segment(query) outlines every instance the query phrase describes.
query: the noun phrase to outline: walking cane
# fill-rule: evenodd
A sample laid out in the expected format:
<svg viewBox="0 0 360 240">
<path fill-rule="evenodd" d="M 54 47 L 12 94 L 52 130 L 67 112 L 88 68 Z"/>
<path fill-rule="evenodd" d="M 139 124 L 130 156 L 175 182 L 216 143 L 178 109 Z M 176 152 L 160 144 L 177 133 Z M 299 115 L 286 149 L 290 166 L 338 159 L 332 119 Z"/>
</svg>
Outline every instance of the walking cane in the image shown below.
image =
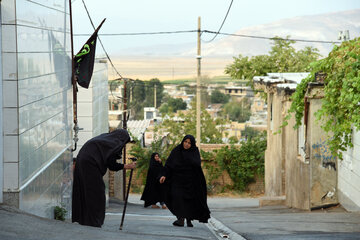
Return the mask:
<svg viewBox="0 0 360 240">
<path fill-rule="evenodd" d="M 123 223 L 124 221 L 125 215 L 128 199 L 130 187 L 132 178 L 133 170 L 132 168 L 130 172 L 129 182 L 127 190 L 127 194 L 126 194 L 124 206 L 121 222 L 119 230 L 122 230 Z M 138 159 L 136 158 L 129 158 L 133 161 L 135 161 Z"/>
</svg>

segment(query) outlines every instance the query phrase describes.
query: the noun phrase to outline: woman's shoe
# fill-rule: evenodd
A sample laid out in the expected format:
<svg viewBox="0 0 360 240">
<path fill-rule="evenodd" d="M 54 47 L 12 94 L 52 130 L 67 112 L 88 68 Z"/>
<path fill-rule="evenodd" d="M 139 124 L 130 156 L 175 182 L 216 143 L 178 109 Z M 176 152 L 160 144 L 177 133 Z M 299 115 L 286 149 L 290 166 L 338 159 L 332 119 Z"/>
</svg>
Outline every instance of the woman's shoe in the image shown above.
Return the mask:
<svg viewBox="0 0 360 240">
<path fill-rule="evenodd" d="M 184 225 L 184 218 L 178 218 L 178 220 L 174 221 L 173 224 L 175 226 L 183 227 Z"/>
<path fill-rule="evenodd" d="M 190 219 L 186 219 L 187 225 L 187 227 L 193 227 L 193 224 L 192 224 Z"/>
<path fill-rule="evenodd" d="M 160 208 L 160 207 L 156 205 L 153 205 L 150 207 L 155 208 Z"/>
<path fill-rule="evenodd" d="M 166 204 L 162 205 L 162 209 L 167 209 L 166 205 L 164 205 Z"/>
</svg>

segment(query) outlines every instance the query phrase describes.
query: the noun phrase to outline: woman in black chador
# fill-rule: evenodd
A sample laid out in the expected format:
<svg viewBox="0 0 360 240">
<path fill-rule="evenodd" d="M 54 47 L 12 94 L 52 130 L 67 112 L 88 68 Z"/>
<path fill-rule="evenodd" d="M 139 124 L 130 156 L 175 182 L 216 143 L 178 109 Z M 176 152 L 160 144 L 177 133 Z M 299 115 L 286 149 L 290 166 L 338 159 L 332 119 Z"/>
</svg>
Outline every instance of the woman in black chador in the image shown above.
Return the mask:
<svg viewBox="0 0 360 240">
<path fill-rule="evenodd" d="M 105 216 L 105 186 L 103 178 L 107 170 L 118 171 L 124 168 L 129 169 L 135 168 L 135 163 L 125 164 L 117 163 L 116 159 L 120 158 L 123 148 L 130 140 L 128 132 L 123 129 L 119 129 L 112 132 L 102 134 L 89 140 L 83 145 L 78 154 L 75 165 L 72 198 L 72 222 L 78 222 L 79 224 L 97 227 L 101 227 L 103 224 Z"/>
<path fill-rule="evenodd" d="M 187 227 L 193 227 L 191 220 L 197 220 L 200 222 L 207 223 L 210 216 L 210 212 L 207 203 L 207 191 L 205 178 L 201 166 L 200 154 L 195 142 L 195 138 L 191 135 L 186 135 L 180 144 L 173 149 L 165 164 L 165 176 L 160 177 L 160 183 L 167 182 L 168 191 L 166 193 L 165 202 L 170 211 L 178 218 L 173 224 L 175 226 L 184 226 L 184 219 L 187 219 Z"/>
<path fill-rule="evenodd" d="M 160 208 L 156 204 L 159 202 L 163 209 L 167 209 L 166 208 L 164 201 L 164 186 L 159 183 L 159 179 L 162 175 L 163 171 L 163 165 L 158 153 L 153 153 L 150 160 L 149 167 L 147 175 L 146 184 L 143 193 L 141 197 L 141 200 L 145 201 L 144 203 L 144 207 L 148 207 L 148 206 L 152 205 L 152 208 Z"/>
</svg>

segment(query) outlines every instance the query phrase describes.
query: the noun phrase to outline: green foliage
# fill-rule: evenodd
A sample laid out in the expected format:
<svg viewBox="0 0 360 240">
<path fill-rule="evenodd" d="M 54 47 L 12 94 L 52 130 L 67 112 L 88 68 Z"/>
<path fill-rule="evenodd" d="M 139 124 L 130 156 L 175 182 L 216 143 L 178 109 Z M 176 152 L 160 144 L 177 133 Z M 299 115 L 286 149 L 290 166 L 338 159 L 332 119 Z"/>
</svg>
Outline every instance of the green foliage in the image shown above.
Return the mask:
<svg viewBox="0 0 360 240">
<path fill-rule="evenodd" d="M 347 147 L 353 147 L 352 140 L 352 134 L 353 128 L 360 131 L 360 109 L 359 105 L 360 99 L 360 37 L 352 40 L 344 42 L 339 46 L 335 46 L 327 57 L 312 64 L 312 69 L 311 74 L 298 85 L 296 91 L 292 96 L 292 104 L 286 120 L 290 119 L 290 113 L 295 113 L 296 123 L 296 127 L 300 125 L 304 112 L 304 98 L 307 88 L 307 84 L 315 79 L 315 73 L 320 72 L 326 74 L 324 81 L 324 96 L 321 109 L 315 114 L 318 120 L 322 119 L 326 122 L 322 127 L 325 131 L 330 133 L 334 136 L 329 140 L 329 146 L 332 154 L 342 159 L 341 151 L 345 151 Z"/>
<path fill-rule="evenodd" d="M 206 154 L 202 153 L 203 158 L 207 160 L 207 161 L 204 165 L 208 172 L 207 177 L 210 183 L 221 175 L 222 171 L 226 170 L 234 183 L 233 188 L 236 190 L 242 191 L 246 190 L 248 184 L 254 181 L 256 176 L 264 176 L 264 154 L 266 147 L 266 136 L 263 132 L 262 134 L 247 141 L 242 143 L 242 144 L 239 148 L 234 145 L 224 147 L 211 153 Z M 217 166 L 211 165 L 211 161 L 215 162 Z"/>
<path fill-rule="evenodd" d="M 54 209 L 54 219 L 58 220 L 65 221 L 65 217 L 67 213 L 67 211 L 64 207 L 60 206 L 55 206 Z"/>
<path fill-rule="evenodd" d="M 271 72 L 303 72 L 309 70 L 308 66 L 320 56 L 318 49 L 310 47 L 297 51 L 292 45 L 296 42 L 288 40 L 289 36 L 285 39 L 276 37 L 272 39 L 274 42 L 269 55 L 260 55 L 249 58 L 241 55 L 234 57 L 234 62 L 226 67 L 225 73 L 230 75 L 234 79 L 245 79 L 249 80 L 249 84 L 253 89 L 253 76 L 263 76 Z"/>
<path fill-rule="evenodd" d="M 131 113 L 135 113 L 135 115 L 130 117 L 136 120 L 143 119 L 143 107 L 151 107 L 155 106 L 154 103 L 154 94 L 156 90 L 156 106 L 160 106 L 161 103 L 164 96 L 163 90 L 164 90 L 163 84 L 161 83 L 159 79 L 154 78 L 149 81 L 143 81 L 138 79 L 134 81 L 129 81 L 127 85 L 127 95 L 128 99 L 127 106 L 131 111 Z"/>
<path fill-rule="evenodd" d="M 239 142 L 239 140 L 236 136 L 233 136 L 229 137 L 229 143 L 231 144 L 235 144 Z"/>
<path fill-rule="evenodd" d="M 156 90 L 156 106 L 160 106 L 161 102 L 162 102 L 163 92 L 164 87 L 163 86 L 159 79 L 155 78 L 147 82 L 146 81 L 145 99 L 145 103 L 144 107 L 152 107 L 155 105 L 154 102 L 154 94 Z"/>
<path fill-rule="evenodd" d="M 160 109 L 160 113 L 164 114 L 172 112 L 176 112 L 178 110 L 185 110 L 187 106 L 187 104 L 180 98 L 173 98 L 169 97 L 165 103 L 161 105 Z"/>
<path fill-rule="evenodd" d="M 214 90 L 211 95 L 211 103 L 215 104 L 218 103 L 222 103 L 224 104 L 228 102 L 230 98 L 230 96 L 223 93 L 218 90 Z"/>
<path fill-rule="evenodd" d="M 238 102 L 234 102 L 232 101 L 228 103 L 223 106 L 223 111 L 222 115 L 224 116 L 228 116 L 230 120 L 240 122 L 245 122 L 250 119 L 251 114 L 250 105 L 248 98 L 244 98 L 240 103 Z"/>
<path fill-rule="evenodd" d="M 247 139 L 250 139 L 258 136 L 261 135 L 261 131 L 259 131 L 251 127 L 247 126 L 244 127 L 246 128 L 242 131 L 241 132 L 241 136 Z"/>
<path fill-rule="evenodd" d="M 180 143 L 185 135 L 190 134 L 196 137 L 196 108 L 194 100 L 192 103 L 192 108 L 185 114 L 180 112 L 177 116 L 177 118 L 182 120 L 173 120 L 175 116 L 174 114 L 170 114 L 168 117 L 163 120 L 162 124 L 154 130 L 160 134 L 163 133 L 169 133 L 167 137 L 170 143 L 175 145 Z M 201 110 L 201 143 L 222 143 L 222 128 L 217 128 L 217 125 L 224 125 L 225 121 L 224 119 L 213 119 L 207 111 L 203 107 Z"/>
<path fill-rule="evenodd" d="M 163 162 L 167 159 L 163 159 L 163 156 L 168 156 L 169 151 L 169 146 L 163 144 L 162 139 L 156 136 L 155 137 L 155 141 L 153 141 L 151 145 L 147 148 L 143 148 L 140 143 L 140 141 L 136 141 L 135 145 L 130 149 L 129 153 L 133 156 L 137 158 L 137 176 L 143 175 L 143 184 L 145 184 L 147 172 L 149 165 L 152 153 L 156 152 L 160 154 L 159 155 Z"/>
</svg>

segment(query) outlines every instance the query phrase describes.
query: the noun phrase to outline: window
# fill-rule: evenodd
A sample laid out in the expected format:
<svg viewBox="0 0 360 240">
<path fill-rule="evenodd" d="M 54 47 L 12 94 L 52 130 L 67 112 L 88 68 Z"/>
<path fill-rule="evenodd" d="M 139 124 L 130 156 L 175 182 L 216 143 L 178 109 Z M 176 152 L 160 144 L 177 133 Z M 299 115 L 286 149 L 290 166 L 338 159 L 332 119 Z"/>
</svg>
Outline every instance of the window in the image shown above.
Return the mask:
<svg viewBox="0 0 360 240">
<path fill-rule="evenodd" d="M 153 119 L 154 117 L 153 116 L 153 112 L 146 112 L 146 119 Z"/>
</svg>

